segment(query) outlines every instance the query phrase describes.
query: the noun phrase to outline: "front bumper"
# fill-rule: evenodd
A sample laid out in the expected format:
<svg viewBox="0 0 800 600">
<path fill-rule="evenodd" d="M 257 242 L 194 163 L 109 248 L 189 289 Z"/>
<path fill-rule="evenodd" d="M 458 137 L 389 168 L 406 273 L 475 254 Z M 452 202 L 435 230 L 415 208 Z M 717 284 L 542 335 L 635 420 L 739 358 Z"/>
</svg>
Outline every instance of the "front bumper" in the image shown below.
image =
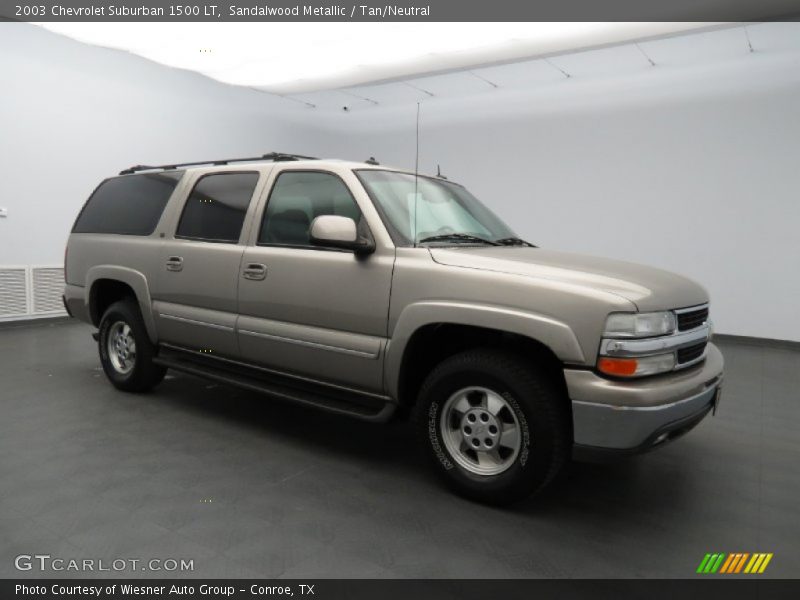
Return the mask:
<svg viewBox="0 0 800 600">
<path fill-rule="evenodd" d="M 722 380 L 724 362 L 721 352 L 709 342 L 704 362 L 681 372 L 645 378 L 637 381 L 621 381 L 608 379 L 588 370 L 565 369 L 565 379 L 572 404 L 575 456 L 593 453 L 594 450 L 627 453 L 645 451 L 689 431 L 713 408 Z"/>
</svg>

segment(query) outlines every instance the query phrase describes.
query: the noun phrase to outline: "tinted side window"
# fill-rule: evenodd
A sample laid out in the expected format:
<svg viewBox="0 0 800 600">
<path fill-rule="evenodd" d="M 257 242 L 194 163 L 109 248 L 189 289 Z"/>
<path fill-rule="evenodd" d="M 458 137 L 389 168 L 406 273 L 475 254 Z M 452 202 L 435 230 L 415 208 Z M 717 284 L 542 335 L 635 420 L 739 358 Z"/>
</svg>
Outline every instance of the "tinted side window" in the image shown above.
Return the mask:
<svg viewBox="0 0 800 600">
<path fill-rule="evenodd" d="M 105 233 L 147 236 L 154 231 L 169 198 L 184 173 L 174 171 L 131 175 L 111 178 L 103 182 L 90 197 L 77 219 L 72 231 L 76 233 Z"/>
<path fill-rule="evenodd" d="M 272 190 L 263 219 L 259 237 L 259 244 L 270 244 L 310 246 L 309 227 L 314 218 L 321 215 L 336 215 L 349 217 L 359 223 L 361 213 L 348 188 L 339 177 L 329 173 L 315 172 L 287 171 L 279 175 Z"/>
<path fill-rule="evenodd" d="M 197 183 L 186 201 L 175 237 L 203 240 L 207 241 L 236 243 L 239 239 L 246 212 L 254 192 L 259 177 L 259 173 L 250 172 L 246 173 L 223 173 L 203 176 Z"/>
</svg>

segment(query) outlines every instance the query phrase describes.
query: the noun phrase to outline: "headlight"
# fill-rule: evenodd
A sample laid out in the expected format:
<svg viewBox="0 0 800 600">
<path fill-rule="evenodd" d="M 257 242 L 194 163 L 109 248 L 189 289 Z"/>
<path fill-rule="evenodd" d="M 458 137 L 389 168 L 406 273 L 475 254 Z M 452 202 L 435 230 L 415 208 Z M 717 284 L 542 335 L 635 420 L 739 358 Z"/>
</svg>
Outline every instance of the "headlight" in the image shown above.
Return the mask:
<svg viewBox="0 0 800 600">
<path fill-rule="evenodd" d="M 674 313 L 669 311 L 646 313 L 612 313 L 607 319 L 603 336 L 609 338 L 621 337 L 628 338 L 654 337 L 673 333 L 676 328 L 676 319 Z"/>
<path fill-rule="evenodd" d="M 597 367 L 599 371 L 608 375 L 620 377 L 637 377 L 672 371 L 675 366 L 675 357 L 673 353 L 633 358 L 618 358 L 601 356 L 598 360 Z"/>
</svg>

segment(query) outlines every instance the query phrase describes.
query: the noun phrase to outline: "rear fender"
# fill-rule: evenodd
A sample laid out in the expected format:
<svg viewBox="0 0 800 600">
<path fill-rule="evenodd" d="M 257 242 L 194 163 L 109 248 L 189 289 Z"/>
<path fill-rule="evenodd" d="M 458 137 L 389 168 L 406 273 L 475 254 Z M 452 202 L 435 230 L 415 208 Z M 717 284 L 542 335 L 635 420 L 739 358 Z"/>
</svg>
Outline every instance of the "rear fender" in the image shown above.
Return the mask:
<svg viewBox="0 0 800 600">
<path fill-rule="evenodd" d="M 90 307 L 92 286 L 99 280 L 108 279 L 117 281 L 127 284 L 133 291 L 136 297 L 148 335 L 152 343 L 156 344 L 158 339 L 156 327 L 153 316 L 150 292 L 146 277 L 141 272 L 125 267 L 113 265 L 98 265 L 88 269 L 85 288 L 86 292 L 85 301 L 88 314 Z"/>
</svg>

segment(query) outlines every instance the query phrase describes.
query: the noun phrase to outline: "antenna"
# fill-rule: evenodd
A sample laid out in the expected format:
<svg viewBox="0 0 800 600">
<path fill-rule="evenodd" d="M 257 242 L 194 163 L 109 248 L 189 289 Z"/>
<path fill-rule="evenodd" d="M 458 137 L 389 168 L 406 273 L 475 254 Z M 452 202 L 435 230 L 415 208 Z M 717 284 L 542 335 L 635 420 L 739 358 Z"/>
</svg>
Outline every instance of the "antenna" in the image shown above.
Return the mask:
<svg viewBox="0 0 800 600">
<path fill-rule="evenodd" d="M 419 125 L 420 103 L 417 101 L 416 120 L 416 137 L 415 160 L 414 198 L 413 237 L 415 248 L 417 245 L 417 218 L 418 196 L 418 178 L 419 156 Z"/>
</svg>

